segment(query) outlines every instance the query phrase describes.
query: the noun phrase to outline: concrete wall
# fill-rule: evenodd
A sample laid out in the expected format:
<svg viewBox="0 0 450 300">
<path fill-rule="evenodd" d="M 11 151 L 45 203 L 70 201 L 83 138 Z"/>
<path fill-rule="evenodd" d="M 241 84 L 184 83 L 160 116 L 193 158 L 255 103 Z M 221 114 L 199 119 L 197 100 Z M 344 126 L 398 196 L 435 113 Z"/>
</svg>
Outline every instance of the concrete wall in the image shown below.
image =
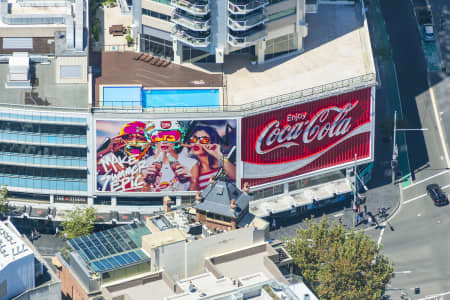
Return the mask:
<svg viewBox="0 0 450 300">
<path fill-rule="evenodd" d="M 142 15 L 142 24 L 150 27 L 157 28 L 157 29 L 169 32 L 171 32 L 174 25 L 173 23 L 156 18 L 150 16 L 144 15 Z"/>
<path fill-rule="evenodd" d="M 64 25 L 54 25 L 41 26 L 37 25 L 33 26 L 29 26 L 13 25 L 15 26 L 0 27 L 0 37 L 45 37 L 54 36 L 56 31 L 64 31 L 66 30 Z"/>
<path fill-rule="evenodd" d="M 171 6 L 160 3 L 150 0 L 142 0 L 142 8 L 148 9 L 153 11 L 156 12 L 171 16 L 175 8 Z"/>
<path fill-rule="evenodd" d="M 186 277 L 197 275 L 203 273 L 205 270 L 205 266 L 204 259 L 208 257 L 231 251 L 237 249 L 247 247 L 260 241 L 254 241 L 254 228 L 243 228 L 240 229 L 215 235 L 205 239 L 193 241 L 187 244 L 186 257 L 189 257 L 188 263 L 186 267 Z"/>
<path fill-rule="evenodd" d="M 151 271 L 157 271 L 162 269 L 166 272 L 176 281 L 185 278 L 185 268 L 186 262 L 185 251 L 186 243 L 183 239 L 183 241 L 178 242 L 156 248 L 151 251 Z M 191 259 L 191 257 L 188 258 Z"/>
</svg>

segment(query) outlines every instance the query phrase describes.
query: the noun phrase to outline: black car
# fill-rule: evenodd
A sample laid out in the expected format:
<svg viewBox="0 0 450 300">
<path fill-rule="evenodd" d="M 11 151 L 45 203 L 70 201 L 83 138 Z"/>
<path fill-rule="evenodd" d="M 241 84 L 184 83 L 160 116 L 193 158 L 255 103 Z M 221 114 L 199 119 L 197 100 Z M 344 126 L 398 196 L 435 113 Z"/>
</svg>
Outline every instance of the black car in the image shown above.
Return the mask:
<svg viewBox="0 0 450 300">
<path fill-rule="evenodd" d="M 449 200 L 448 200 L 447 196 L 437 184 L 431 184 L 426 187 L 427 191 L 427 192 L 433 201 L 433 202 L 436 206 L 440 206 L 449 204 Z"/>
</svg>

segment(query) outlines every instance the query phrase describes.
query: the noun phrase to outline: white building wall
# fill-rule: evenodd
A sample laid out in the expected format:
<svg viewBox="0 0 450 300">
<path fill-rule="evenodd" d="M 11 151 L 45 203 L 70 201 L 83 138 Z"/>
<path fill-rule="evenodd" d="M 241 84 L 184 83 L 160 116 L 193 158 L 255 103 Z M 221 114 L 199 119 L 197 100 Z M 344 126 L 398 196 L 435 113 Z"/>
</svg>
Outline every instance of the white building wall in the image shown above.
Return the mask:
<svg viewBox="0 0 450 300">
<path fill-rule="evenodd" d="M 6 282 L 6 296 L 1 297 L 0 300 L 4 300 L 9 299 L 20 294 L 26 290 L 34 288 L 35 284 L 34 254 L 30 253 L 29 255 L 22 258 L 9 264 L 4 268 L 0 272 L 0 287 L 5 280 Z"/>
</svg>

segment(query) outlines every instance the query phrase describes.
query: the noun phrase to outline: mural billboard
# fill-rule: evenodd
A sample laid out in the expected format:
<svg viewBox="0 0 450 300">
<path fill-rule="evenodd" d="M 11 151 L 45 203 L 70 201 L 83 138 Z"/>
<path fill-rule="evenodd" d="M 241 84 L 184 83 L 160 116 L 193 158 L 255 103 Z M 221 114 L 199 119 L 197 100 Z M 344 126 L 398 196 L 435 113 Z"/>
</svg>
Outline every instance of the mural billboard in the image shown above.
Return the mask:
<svg viewBox="0 0 450 300">
<path fill-rule="evenodd" d="M 364 89 L 327 98 L 300 104 L 252 116 L 242 119 L 241 156 L 243 163 L 243 176 L 240 184 L 247 182 L 253 186 L 305 174 L 322 169 L 338 166 L 355 160 L 355 154 L 358 161 L 372 159 L 371 146 L 371 129 L 374 121 L 372 117 L 371 88 Z"/>
<path fill-rule="evenodd" d="M 216 175 L 219 171 L 224 174 L 232 181 L 236 181 L 236 169 L 235 165 L 236 149 L 236 120 L 130 120 L 126 121 L 110 120 L 96 120 L 96 179 L 98 192 L 166 192 L 195 191 L 204 189 L 208 184 L 210 177 Z"/>
</svg>

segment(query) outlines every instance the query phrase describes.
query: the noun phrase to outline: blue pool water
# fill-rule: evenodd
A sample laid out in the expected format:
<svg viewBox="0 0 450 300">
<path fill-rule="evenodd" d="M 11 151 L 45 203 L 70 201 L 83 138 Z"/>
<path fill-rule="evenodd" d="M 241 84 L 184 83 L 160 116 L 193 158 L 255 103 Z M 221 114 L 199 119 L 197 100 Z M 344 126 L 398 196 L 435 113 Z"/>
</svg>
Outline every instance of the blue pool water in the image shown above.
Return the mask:
<svg viewBox="0 0 450 300">
<path fill-rule="evenodd" d="M 129 107 L 141 107 L 141 87 L 136 86 L 134 87 L 113 87 L 109 86 L 107 87 L 103 87 L 103 106 L 112 107 L 120 107 L 124 106 Z"/>
<path fill-rule="evenodd" d="M 179 89 L 175 90 L 142 90 L 142 104 L 143 108 L 152 107 L 158 108 L 163 107 L 196 107 L 217 106 L 220 104 L 219 97 L 219 89 Z"/>
</svg>

